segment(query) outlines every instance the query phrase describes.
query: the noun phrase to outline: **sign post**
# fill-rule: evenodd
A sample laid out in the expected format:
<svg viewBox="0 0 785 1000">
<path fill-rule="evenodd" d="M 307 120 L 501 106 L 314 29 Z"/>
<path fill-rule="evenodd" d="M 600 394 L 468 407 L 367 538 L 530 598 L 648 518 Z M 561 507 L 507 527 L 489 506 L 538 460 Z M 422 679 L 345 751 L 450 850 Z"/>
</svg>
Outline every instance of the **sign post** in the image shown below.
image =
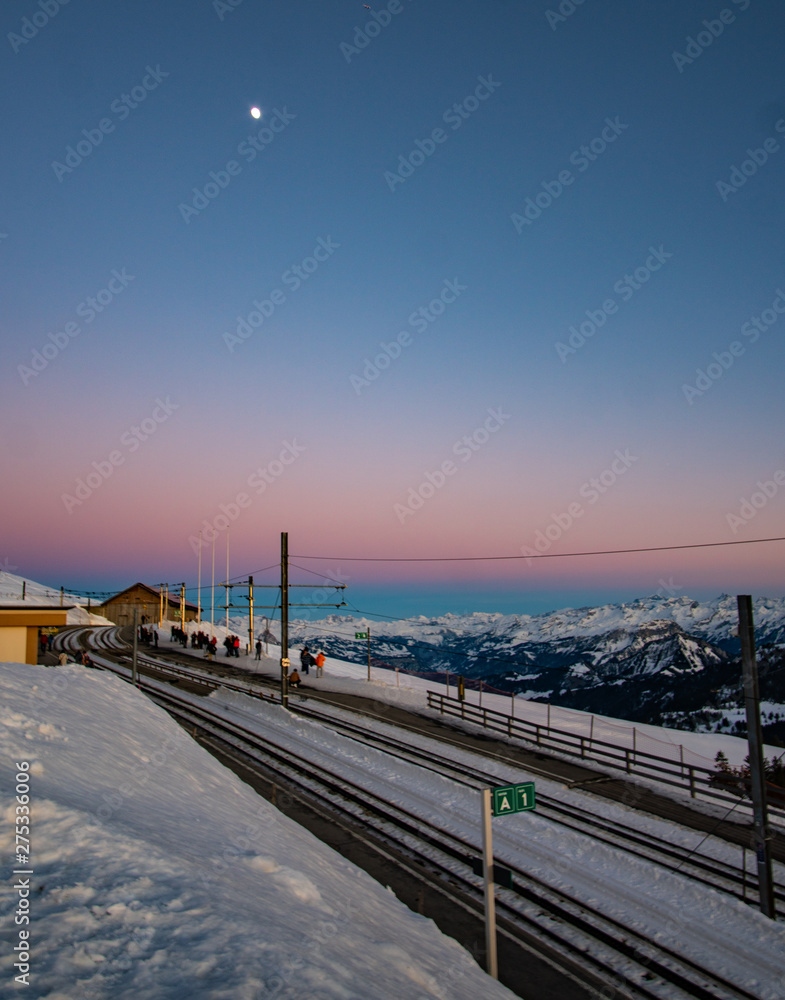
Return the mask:
<svg viewBox="0 0 785 1000">
<path fill-rule="evenodd" d="M 370 641 L 370 627 L 366 632 L 355 632 L 355 639 L 367 639 L 367 679 L 370 683 L 371 677 L 371 664 Z"/>
<path fill-rule="evenodd" d="M 484 886 L 486 949 L 486 971 L 493 979 L 498 979 L 498 967 L 494 889 L 494 869 L 492 839 L 492 817 L 536 809 L 534 782 L 528 782 L 515 785 L 500 786 L 482 790 L 482 848 L 483 852 L 482 865 Z"/>
<path fill-rule="evenodd" d="M 486 971 L 493 979 L 498 979 L 497 945 L 496 934 L 495 901 L 492 876 L 493 865 L 491 795 L 491 789 L 482 789 L 482 832 L 484 893 L 485 913 L 486 961 Z"/>
</svg>

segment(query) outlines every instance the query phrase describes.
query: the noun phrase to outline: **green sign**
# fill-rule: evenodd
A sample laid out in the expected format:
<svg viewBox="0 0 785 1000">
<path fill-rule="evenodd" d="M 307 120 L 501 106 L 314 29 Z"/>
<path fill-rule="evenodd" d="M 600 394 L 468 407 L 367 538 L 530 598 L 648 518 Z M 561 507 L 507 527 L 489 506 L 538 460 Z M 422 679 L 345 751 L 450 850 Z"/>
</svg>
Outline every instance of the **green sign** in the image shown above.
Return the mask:
<svg viewBox="0 0 785 1000">
<path fill-rule="evenodd" d="M 355 639 L 367 639 L 368 637 L 368 633 L 366 632 L 356 632 L 355 635 Z"/>
<path fill-rule="evenodd" d="M 492 813 L 494 817 L 509 814 L 535 809 L 535 788 L 534 781 L 520 784 L 496 787 L 492 789 Z"/>
</svg>

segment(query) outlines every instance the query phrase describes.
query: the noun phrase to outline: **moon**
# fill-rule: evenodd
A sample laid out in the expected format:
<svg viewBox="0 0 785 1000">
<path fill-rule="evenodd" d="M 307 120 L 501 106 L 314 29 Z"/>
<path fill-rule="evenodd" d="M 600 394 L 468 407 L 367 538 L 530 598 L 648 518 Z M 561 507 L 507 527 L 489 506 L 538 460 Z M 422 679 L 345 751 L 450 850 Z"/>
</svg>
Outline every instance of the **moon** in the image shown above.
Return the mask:
<svg viewBox="0 0 785 1000">
<path fill-rule="evenodd" d="M 257 119 L 261 118 L 262 112 L 258 107 L 251 107 L 250 113 L 253 118 Z"/>
</svg>

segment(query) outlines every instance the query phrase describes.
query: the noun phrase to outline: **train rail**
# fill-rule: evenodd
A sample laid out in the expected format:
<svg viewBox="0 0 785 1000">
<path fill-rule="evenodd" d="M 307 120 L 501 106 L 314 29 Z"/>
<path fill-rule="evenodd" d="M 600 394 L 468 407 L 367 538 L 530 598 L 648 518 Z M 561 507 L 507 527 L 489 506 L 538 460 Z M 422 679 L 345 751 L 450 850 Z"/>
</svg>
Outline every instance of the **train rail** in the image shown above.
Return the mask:
<svg viewBox="0 0 785 1000">
<path fill-rule="evenodd" d="M 512 873 L 512 888 L 497 889 L 497 906 L 502 934 L 519 945 L 602 990 L 612 981 L 616 996 L 638 1000 L 686 997 L 702 1000 L 760 1000 L 756 994 L 705 969 L 696 962 L 607 915 L 599 909 L 515 865 L 506 862 Z M 314 799 L 352 824 L 362 823 L 391 849 L 429 869 L 442 884 L 443 891 L 479 915 L 481 911 L 481 885 L 471 863 L 479 854 L 478 844 L 454 834 L 348 778 L 345 772 L 336 772 L 288 748 L 284 750 L 254 730 L 172 693 L 158 689 L 149 691 L 152 697 L 189 727 L 196 727 L 247 761 L 254 761 L 290 788 Z"/>
<path fill-rule="evenodd" d="M 617 817 L 611 819 L 589 808 L 583 808 L 573 803 L 567 806 L 554 797 L 538 791 L 537 801 L 539 814 L 565 828 L 590 837 L 597 841 L 753 905 L 757 905 L 757 881 L 753 874 L 754 862 L 746 870 L 746 848 L 742 848 L 742 864 L 738 865 L 676 845 L 664 838 L 625 823 Z M 302 715 L 313 718 L 343 734 L 471 787 L 478 788 L 511 783 L 508 769 L 531 772 L 532 767 L 498 753 L 483 752 L 482 759 L 493 761 L 494 770 L 457 760 L 437 751 L 432 737 L 411 726 L 410 731 L 429 740 L 430 746 L 424 748 L 405 741 L 392 733 L 401 729 L 400 723 L 388 726 L 389 732 L 379 733 L 379 719 L 374 719 L 375 730 L 360 724 L 363 712 L 336 704 L 341 711 L 353 716 L 352 721 L 319 710 L 314 699 L 307 704 L 291 702 L 290 709 Z M 148 655 L 138 655 L 139 665 L 177 680 L 185 678 L 213 689 L 219 686 L 255 697 L 275 698 L 272 683 L 263 684 L 258 676 L 241 682 L 215 678 L 215 670 L 223 665 L 214 661 L 203 669 L 176 666 Z M 101 650 L 127 650 L 116 628 L 74 630 L 71 634 L 71 645 L 85 641 L 80 632 L 93 633 L 94 644 Z M 775 901 L 785 904 L 785 884 L 775 883 Z M 560 776 L 540 766 L 535 774 L 563 783 Z M 457 737 L 452 746 L 473 757 L 479 757 L 477 751 L 466 749 Z M 598 806 L 607 810 L 607 803 L 598 801 Z M 188 662 L 191 657 L 177 657 Z"/>
</svg>

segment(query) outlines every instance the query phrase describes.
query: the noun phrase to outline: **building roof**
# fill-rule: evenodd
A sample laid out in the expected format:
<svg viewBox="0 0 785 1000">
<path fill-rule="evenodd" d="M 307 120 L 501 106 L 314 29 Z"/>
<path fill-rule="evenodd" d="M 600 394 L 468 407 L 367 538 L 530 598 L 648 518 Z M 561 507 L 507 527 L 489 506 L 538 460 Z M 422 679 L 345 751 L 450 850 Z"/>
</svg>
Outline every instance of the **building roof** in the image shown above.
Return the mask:
<svg viewBox="0 0 785 1000">
<path fill-rule="evenodd" d="M 122 597 L 139 588 L 149 593 L 156 602 L 160 601 L 161 589 L 152 587 L 141 582 L 137 582 L 120 592 L 105 600 L 101 606 L 106 606 L 119 601 L 122 603 Z M 170 590 L 168 598 L 168 606 L 179 608 L 181 603 L 179 594 Z M 185 603 L 186 608 L 194 611 L 198 611 L 197 605 L 186 600 Z"/>
</svg>

